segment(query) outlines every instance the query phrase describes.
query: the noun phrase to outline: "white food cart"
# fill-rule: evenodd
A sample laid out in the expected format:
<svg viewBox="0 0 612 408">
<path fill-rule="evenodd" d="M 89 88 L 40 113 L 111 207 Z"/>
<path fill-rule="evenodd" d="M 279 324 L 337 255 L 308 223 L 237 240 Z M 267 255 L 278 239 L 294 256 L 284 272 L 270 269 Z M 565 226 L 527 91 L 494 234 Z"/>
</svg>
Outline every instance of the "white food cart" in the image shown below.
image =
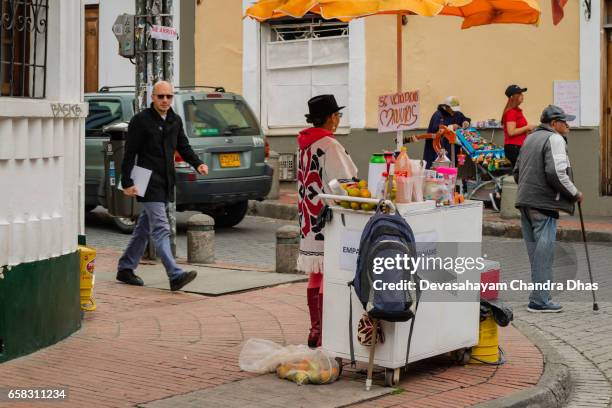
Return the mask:
<svg viewBox="0 0 612 408">
<path fill-rule="evenodd" d="M 353 289 L 346 284 L 354 278 L 360 238 L 363 229 L 373 213 L 332 206 L 333 218 L 326 226 L 324 277 L 323 333 L 322 347 L 336 357 L 350 360 L 349 323 L 349 296 L 353 296 L 352 303 L 353 341 L 356 361 L 368 362 L 370 347 L 363 347 L 357 340 L 357 325 L 364 310 Z M 424 291 L 416 313 L 409 357 L 409 363 L 478 344 L 479 326 L 479 291 L 470 292 L 455 292 L 435 293 Z M 458 256 L 479 258 L 482 233 L 482 203 L 478 201 L 467 201 L 461 205 L 437 207 L 433 201 L 409 204 L 398 204 L 398 210 L 413 230 L 416 242 L 436 246 L 454 242 L 448 247 L 454 247 Z M 385 368 L 385 385 L 395 385 L 399 380 L 400 368 L 405 366 L 410 321 L 398 323 L 381 322 L 386 342 L 376 345 L 374 364 Z M 480 271 L 472 270 L 453 276 L 457 282 L 467 281 L 480 282 Z"/>
</svg>

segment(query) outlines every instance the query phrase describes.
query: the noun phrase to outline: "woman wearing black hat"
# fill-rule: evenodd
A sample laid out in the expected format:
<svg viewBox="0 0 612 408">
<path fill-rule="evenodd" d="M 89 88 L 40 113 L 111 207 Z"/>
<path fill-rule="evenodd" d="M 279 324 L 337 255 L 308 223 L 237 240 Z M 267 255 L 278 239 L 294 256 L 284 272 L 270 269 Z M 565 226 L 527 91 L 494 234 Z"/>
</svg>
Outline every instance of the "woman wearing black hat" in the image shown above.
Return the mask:
<svg viewBox="0 0 612 408">
<path fill-rule="evenodd" d="M 308 341 L 310 347 L 321 346 L 323 296 L 322 289 L 323 257 L 324 253 L 324 230 L 316 225 L 317 217 L 324 204 L 317 194 L 330 193 L 329 182 L 334 179 L 351 179 L 357 176 L 357 169 L 349 155 L 333 135 L 337 128 L 342 115 L 340 111 L 343 107 L 338 106 L 333 95 L 319 95 L 308 100 L 309 114 L 305 114 L 307 122 L 313 124 L 313 127 L 302 130 L 297 139 L 299 148 L 298 171 L 298 208 L 301 237 L 297 267 L 299 271 L 309 274 L 307 298 L 310 313 L 311 325 Z"/>
<path fill-rule="evenodd" d="M 509 85 L 504 94 L 509 98 L 502 114 L 502 123 L 504 131 L 504 145 L 505 155 L 514 167 L 521 148 L 528 133 L 533 130 L 536 126 L 529 125 L 520 107 L 524 99 L 523 93 L 527 91 L 527 88 L 522 88 L 517 85 Z"/>
</svg>

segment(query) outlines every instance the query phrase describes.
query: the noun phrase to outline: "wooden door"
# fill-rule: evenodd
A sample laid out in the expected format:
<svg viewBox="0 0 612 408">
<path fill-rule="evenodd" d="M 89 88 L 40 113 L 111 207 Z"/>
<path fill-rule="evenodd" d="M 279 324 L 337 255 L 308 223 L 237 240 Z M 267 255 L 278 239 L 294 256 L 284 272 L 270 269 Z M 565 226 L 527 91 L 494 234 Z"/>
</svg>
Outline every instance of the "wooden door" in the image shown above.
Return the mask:
<svg viewBox="0 0 612 408">
<path fill-rule="evenodd" d="M 604 111 L 605 115 L 602 143 L 602 191 L 604 195 L 612 195 L 612 30 L 606 30 L 607 48 L 607 57 L 606 94 Z"/>
<path fill-rule="evenodd" d="M 85 86 L 85 92 L 96 92 L 98 89 L 98 72 L 99 50 L 99 5 L 90 5 L 85 7 Z"/>
</svg>

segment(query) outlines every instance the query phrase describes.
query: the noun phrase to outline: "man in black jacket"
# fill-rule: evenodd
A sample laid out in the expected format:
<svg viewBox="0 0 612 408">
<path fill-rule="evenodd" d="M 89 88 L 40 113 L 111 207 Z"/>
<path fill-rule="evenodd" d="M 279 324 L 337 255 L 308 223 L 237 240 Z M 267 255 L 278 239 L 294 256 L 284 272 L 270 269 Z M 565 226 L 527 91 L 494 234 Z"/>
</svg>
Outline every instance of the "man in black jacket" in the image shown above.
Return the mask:
<svg viewBox="0 0 612 408">
<path fill-rule="evenodd" d="M 575 116 L 567 114 L 558 106 L 550 105 L 541 114 L 541 123 L 527 138 L 521 149 L 513 171 L 514 178 L 518 185 L 516 207 L 520 209 L 523 235 L 526 244 L 531 265 L 531 279 L 534 284 L 541 285 L 545 288 L 533 290 L 529 298 L 528 311 L 554 313 L 562 311 L 562 306 L 552 301 L 550 291 L 545 289 L 547 282 L 552 282 L 553 277 L 552 268 L 556 237 L 557 223 L 560 210 L 573 215 L 575 202 L 582 202 L 583 196 L 572 181 L 572 173 L 567 150 L 567 135 L 570 129 L 568 123 L 575 119 Z"/>
<path fill-rule="evenodd" d="M 172 85 L 165 81 L 160 81 L 153 87 L 151 107 L 142 111 L 132 118 L 129 125 L 124 157 L 121 170 L 122 174 L 121 180 L 125 195 L 137 198 L 143 207 L 129 243 L 118 264 L 117 280 L 132 285 L 142 286 L 144 281 L 134 273 L 143 254 L 150 235 L 154 242 L 170 281 L 170 287 L 172 291 L 178 290 L 193 280 L 198 274 L 194 271 L 184 272 L 176 263 L 171 251 L 170 242 L 170 228 L 166 212 L 167 204 L 174 199 L 175 172 L 174 161 L 175 151 L 202 175 L 208 174 L 208 167 L 198 157 L 192 149 L 184 132 L 182 120 L 172 109 L 173 90 Z M 138 191 L 130 175 L 135 165 L 153 171 L 144 194 Z"/>
</svg>

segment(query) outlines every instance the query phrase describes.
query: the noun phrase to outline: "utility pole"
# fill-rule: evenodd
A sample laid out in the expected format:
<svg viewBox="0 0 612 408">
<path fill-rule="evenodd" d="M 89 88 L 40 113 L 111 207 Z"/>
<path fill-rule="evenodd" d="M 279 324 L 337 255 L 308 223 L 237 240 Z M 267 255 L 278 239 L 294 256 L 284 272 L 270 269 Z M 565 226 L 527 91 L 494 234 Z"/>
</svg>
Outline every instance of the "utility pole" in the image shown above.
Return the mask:
<svg viewBox="0 0 612 408">
<path fill-rule="evenodd" d="M 136 64 L 135 82 L 136 112 L 147 108 L 150 102 L 153 85 L 160 80 L 165 80 L 172 84 L 174 80 L 173 40 L 154 39 L 151 34 L 153 26 L 173 27 L 173 0 L 135 0 L 135 8 L 136 12 L 135 21 L 135 42 L 136 48 L 135 52 Z M 171 230 L 171 244 L 172 252 L 176 257 L 176 207 L 175 202 L 176 192 L 174 188 L 172 192 L 174 199 L 170 204 L 168 210 L 168 218 Z M 151 238 L 149 240 L 147 259 L 155 259 L 156 255 L 155 246 Z"/>
</svg>

